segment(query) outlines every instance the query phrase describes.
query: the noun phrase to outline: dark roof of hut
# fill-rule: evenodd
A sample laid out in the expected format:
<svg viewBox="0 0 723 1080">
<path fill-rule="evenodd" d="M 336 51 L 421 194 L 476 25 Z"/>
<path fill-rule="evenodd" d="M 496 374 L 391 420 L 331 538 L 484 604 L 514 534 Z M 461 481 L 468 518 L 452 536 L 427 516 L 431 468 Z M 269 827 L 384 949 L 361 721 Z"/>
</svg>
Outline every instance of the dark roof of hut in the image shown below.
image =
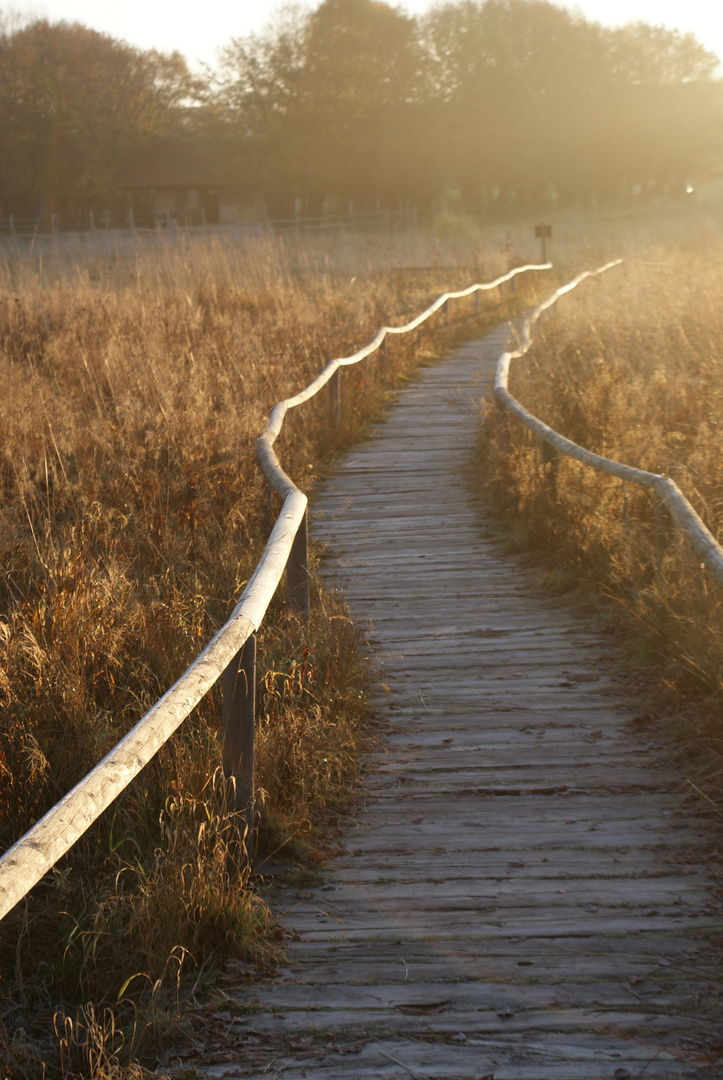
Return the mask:
<svg viewBox="0 0 723 1080">
<path fill-rule="evenodd" d="M 216 182 L 211 154 L 200 143 L 192 141 L 165 141 L 134 148 L 119 167 L 112 186 L 124 188 L 152 188 L 213 186 Z"/>
</svg>

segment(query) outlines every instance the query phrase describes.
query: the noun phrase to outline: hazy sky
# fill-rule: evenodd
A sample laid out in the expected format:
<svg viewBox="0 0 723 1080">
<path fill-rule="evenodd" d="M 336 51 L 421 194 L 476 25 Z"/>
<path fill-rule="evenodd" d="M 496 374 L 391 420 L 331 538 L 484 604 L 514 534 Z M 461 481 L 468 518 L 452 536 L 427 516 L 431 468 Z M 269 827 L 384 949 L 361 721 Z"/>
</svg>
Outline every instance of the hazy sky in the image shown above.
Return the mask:
<svg viewBox="0 0 723 1080">
<path fill-rule="evenodd" d="M 77 21 L 143 48 L 157 48 L 165 51 L 180 50 L 192 64 L 203 61 L 213 64 L 217 48 L 228 42 L 230 38 L 262 29 L 280 5 L 278 0 L 180 0 L 114 0 L 100 3 L 96 0 L 13 0 L 7 5 L 0 0 L 0 9 L 45 16 L 51 20 Z M 639 19 L 648 22 L 694 32 L 706 47 L 723 58 L 723 6 L 718 7 L 719 0 L 581 0 L 577 3 L 559 5 L 578 9 L 587 17 L 612 25 Z M 395 5 L 414 13 L 422 12 L 433 6 L 431 0 L 407 0 Z M 317 3 L 301 5 L 314 8 Z"/>
</svg>

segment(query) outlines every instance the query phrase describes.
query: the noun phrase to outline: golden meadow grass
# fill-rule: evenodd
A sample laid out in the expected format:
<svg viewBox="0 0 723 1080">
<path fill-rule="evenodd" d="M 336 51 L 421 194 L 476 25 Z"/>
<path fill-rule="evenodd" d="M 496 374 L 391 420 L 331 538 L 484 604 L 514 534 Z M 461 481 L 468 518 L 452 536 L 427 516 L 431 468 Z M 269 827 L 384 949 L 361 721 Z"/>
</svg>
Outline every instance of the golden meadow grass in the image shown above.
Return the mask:
<svg viewBox="0 0 723 1080">
<path fill-rule="evenodd" d="M 304 386 L 331 356 L 349 353 L 369 339 L 381 323 L 405 321 L 446 289 L 492 278 L 510 264 L 509 246 L 480 250 L 480 237 L 336 238 L 232 241 L 222 235 L 210 238 L 61 244 L 0 255 L 0 359 L 3 394 L 0 409 L 0 696 L 0 841 L 5 848 L 86 773 L 177 677 L 226 618 L 256 562 L 270 525 L 266 491 L 254 460 L 254 442 L 273 403 Z M 245 877 L 228 882 L 225 858 L 237 824 L 219 771 L 219 694 L 214 692 L 62 863 L 4 922 L 0 952 L 4 1045 L 12 1076 L 67 1075 L 71 1045 L 75 1075 L 112 1075 L 159 1034 L 132 1020 L 134 1003 L 113 1013 L 116 996 L 160 999 L 181 973 L 231 953 L 264 956 L 269 911 Z M 303 628 L 278 600 L 260 637 L 257 781 L 264 803 L 261 844 L 273 848 L 311 835 L 312 823 L 350 794 L 368 733 L 367 672 L 361 637 L 340 603 L 316 582 L 310 626 Z M 329 452 L 351 441 L 380 406 L 384 391 L 425 353 L 411 337 L 391 343 L 388 370 L 378 385 L 367 370 L 344 374 L 344 421 L 337 438 L 326 431 L 326 397 L 290 417 L 279 450 L 286 469 L 308 490 Z M 90 1061 L 90 1050 L 110 1029 L 103 1054 Z M 425 348 L 437 349 L 433 331 Z"/>
<path fill-rule="evenodd" d="M 403 322 L 439 294 L 536 257 L 526 229 L 470 234 L 466 222 L 445 221 L 441 234 L 380 238 L 117 239 L 4 254 L 0 266 L 0 362 L 2 370 L 0 695 L 0 840 L 5 847 L 88 770 L 179 674 L 226 617 L 257 558 L 269 525 L 267 494 L 253 460 L 253 443 L 273 402 L 304 385 L 330 357 L 355 350 L 384 322 Z M 219 694 L 212 694 L 127 793 L 3 926 L 0 990 L 8 1075 L 119 1076 L 132 1058 L 148 1059 L 174 1012 L 166 996 L 182 975 L 229 954 L 268 956 L 269 911 L 246 879 L 228 882 L 225 857 L 237 827 L 219 771 Z M 721 248 L 653 250 L 628 234 L 626 252 L 646 259 L 581 288 L 540 323 L 533 352 L 513 370 L 512 391 L 552 425 L 601 453 L 672 475 L 721 536 L 719 472 Z M 715 703 L 721 686 L 719 594 L 644 495 L 564 461 L 553 489 L 537 448 L 515 423 L 489 414 L 485 430 L 486 486 L 499 505 L 530 523 L 545 545 L 615 593 L 650 629 L 648 660 L 676 654 L 664 675 L 677 692 Z M 295 837 L 315 845 L 313 825 L 349 795 L 369 731 L 364 694 L 368 674 L 361 637 L 340 603 L 315 581 L 312 622 L 305 630 L 278 600 L 260 639 L 257 783 L 265 801 L 262 841 L 270 851 Z M 289 417 L 279 452 L 286 468 L 308 490 L 332 451 L 354 439 L 380 407 L 385 387 L 442 344 L 430 335 L 419 350 L 415 337 L 391 342 L 389 371 L 378 385 L 370 370 L 344 373 L 344 423 L 337 439 L 326 432 L 326 398 Z M 600 222 L 589 228 L 580 256 L 572 220 L 555 233 L 573 271 L 619 252 L 620 231 Z M 695 715 L 695 737 L 718 752 L 721 729 Z M 542 276 L 528 287 L 544 296 L 555 286 Z M 124 1007 L 113 1000 L 129 978 Z M 155 1007 L 137 1013 L 139 995 Z"/>
<path fill-rule="evenodd" d="M 579 444 L 616 461 L 673 477 L 719 540 L 723 537 L 723 243 L 711 236 L 702 244 L 661 248 L 639 245 L 625 264 L 579 286 L 538 322 L 531 351 L 513 364 L 509 387 L 516 398 L 545 422 Z M 479 477 L 483 488 L 527 542 L 554 557 L 557 576 L 573 586 L 591 581 L 616 600 L 632 636 L 639 666 L 656 669 L 666 692 L 667 711 L 678 715 L 672 726 L 684 747 L 696 753 L 699 786 L 719 802 L 723 785 L 723 620 L 721 587 L 692 553 L 666 513 L 646 491 L 591 470 L 561 455 L 556 469 L 530 432 L 495 406 L 488 407 L 481 424 Z"/>
</svg>

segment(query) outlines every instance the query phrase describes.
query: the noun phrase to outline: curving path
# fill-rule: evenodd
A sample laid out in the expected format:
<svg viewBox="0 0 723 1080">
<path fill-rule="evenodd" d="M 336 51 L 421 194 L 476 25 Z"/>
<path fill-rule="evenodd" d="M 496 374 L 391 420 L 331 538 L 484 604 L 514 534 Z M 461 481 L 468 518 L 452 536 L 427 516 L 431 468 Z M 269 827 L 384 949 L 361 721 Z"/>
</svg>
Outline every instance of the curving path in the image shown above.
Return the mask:
<svg viewBox="0 0 723 1080">
<path fill-rule="evenodd" d="M 708 826 L 682 807 L 680 779 L 670 771 L 652 730 L 637 722 L 599 631 L 538 590 L 533 572 L 503 553 L 469 496 L 464 478 L 476 423 L 469 405 L 488 392 L 506 330 L 465 345 L 402 392 L 387 421 L 370 441 L 347 456 L 315 500 L 312 534 L 329 545 L 328 577 L 342 587 L 355 616 L 370 623 L 370 636 L 386 686 L 378 691 L 386 751 L 373 761 L 359 819 L 347 825 L 323 886 L 281 895 L 288 961 L 272 981 L 233 987 L 233 968 L 225 988 L 230 1007 L 218 1013 L 227 1038 L 209 1075 L 359 1080 L 418 1077 L 427 1080 L 611 1080 L 723 1076 L 723 1026 L 717 1018 L 716 995 L 722 985 L 707 942 L 720 920 L 706 872 Z"/>
</svg>

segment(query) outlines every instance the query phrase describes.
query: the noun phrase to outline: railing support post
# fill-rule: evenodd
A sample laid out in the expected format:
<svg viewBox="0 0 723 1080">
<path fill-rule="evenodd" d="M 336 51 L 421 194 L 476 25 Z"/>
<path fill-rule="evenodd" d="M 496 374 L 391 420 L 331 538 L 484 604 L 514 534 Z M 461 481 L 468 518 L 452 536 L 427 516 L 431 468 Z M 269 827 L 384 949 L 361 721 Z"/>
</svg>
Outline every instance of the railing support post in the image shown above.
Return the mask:
<svg viewBox="0 0 723 1080">
<path fill-rule="evenodd" d="M 310 608 L 308 557 L 308 521 L 306 511 L 293 541 L 286 568 L 287 588 L 287 601 L 289 608 L 295 611 L 305 620 L 309 619 Z"/>
<path fill-rule="evenodd" d="M 556 448 L 543 440 L 541 448 L 541 452 L 543 467 L 543 473 L 553 492 L 555 492 L 559 467 L 559 455 Z"/>
<path fill-rule="evenodd" d="M 665 531 L 663 517 L 656 493 L 653 498 L 655 541 L 655 553 L 656 573 L 660 573 L 663 565 L 665 542 Z"/>
<path fill-rule="evenodd" d="M 374 365 L 372 367 L 375 386 L 378 383 L 382 374 L 382 365 L 386 365 L 387 355 L 387 344 L 385 338 L 371 359 Z"/>
<path fill-rule="evenodd" d="M 233 862 L 238 865 L 244 858 L 250 862 L 253 857 L 254 802 L 255 684 L 256 650 L 256 636 L 252 634 L 224 671 L 222 677 L 222 751 L 224 776 L 228 779 L 233 779 L 235 788 L 235 809 L 243 814 L 246 827 L 245 841 Z"/>
<path fill-rule="evenodd" d="M 334 430 L 338 430 L 340 426 L 341 414 L 341 402 L 340 369 L 337 369 L 331 377 L 328 384 L 329 388 L 329 421 L 330 425 Z"/>
<path fill-rule="evenodd" d="M 478 316 L 480 311 L 480 291 L 479 289 L 474 293 L 475 307 L 475 315 Z"/>
</svg>

